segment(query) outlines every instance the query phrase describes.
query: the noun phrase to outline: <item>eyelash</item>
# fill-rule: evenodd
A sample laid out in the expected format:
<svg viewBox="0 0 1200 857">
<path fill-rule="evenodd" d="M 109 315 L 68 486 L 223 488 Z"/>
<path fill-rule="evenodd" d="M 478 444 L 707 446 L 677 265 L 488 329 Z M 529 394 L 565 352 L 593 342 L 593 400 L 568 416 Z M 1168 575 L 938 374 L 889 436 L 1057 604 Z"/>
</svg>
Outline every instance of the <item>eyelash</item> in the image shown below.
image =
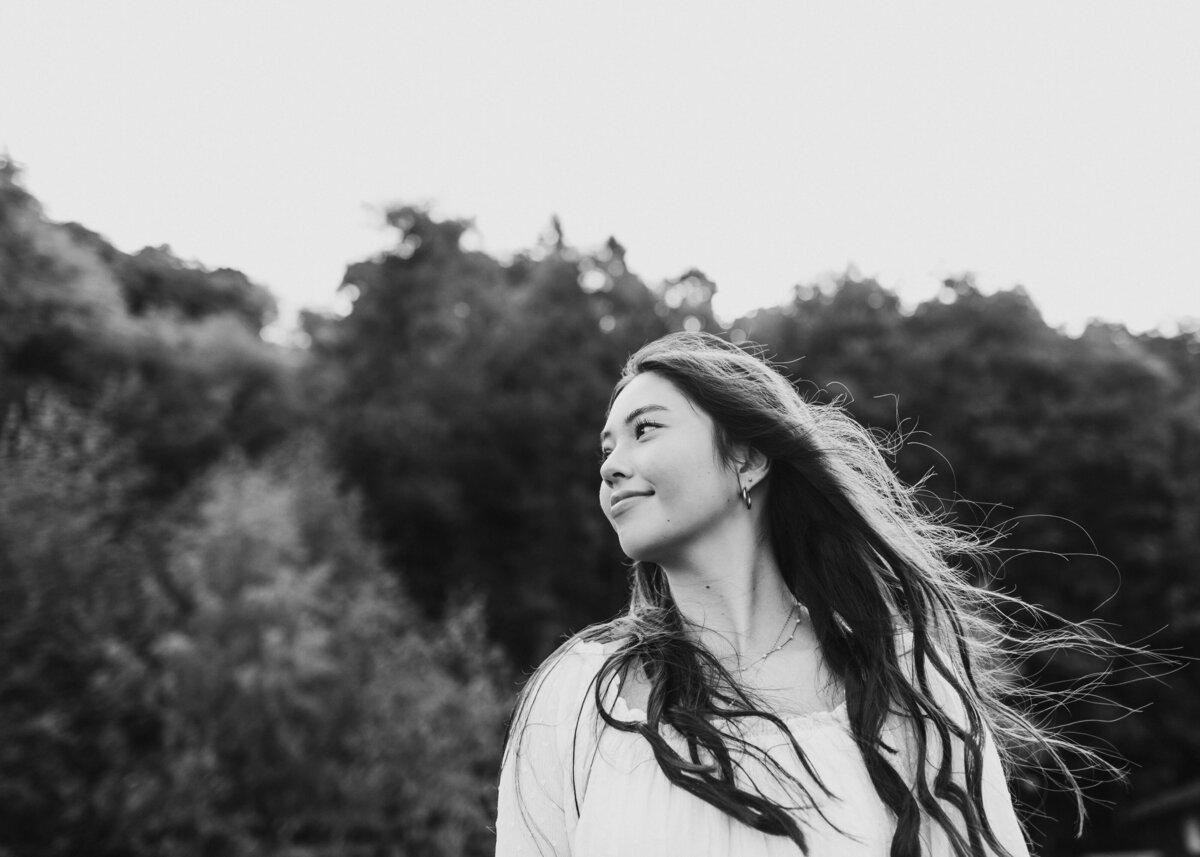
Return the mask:
<svg viewBox="0 0 1200 857">
<path fill-rule="evenodd" d="M 638 419 L 633 425 L 633 430 L 634 438 L 640 440 L 644 429 L 661 427 L 661 425 L 650 420 L 644 419 Z M 605 461 L 612 451 L 602 447 L 597 450 L 597 455 L 600 462 Z"/>
</svg>

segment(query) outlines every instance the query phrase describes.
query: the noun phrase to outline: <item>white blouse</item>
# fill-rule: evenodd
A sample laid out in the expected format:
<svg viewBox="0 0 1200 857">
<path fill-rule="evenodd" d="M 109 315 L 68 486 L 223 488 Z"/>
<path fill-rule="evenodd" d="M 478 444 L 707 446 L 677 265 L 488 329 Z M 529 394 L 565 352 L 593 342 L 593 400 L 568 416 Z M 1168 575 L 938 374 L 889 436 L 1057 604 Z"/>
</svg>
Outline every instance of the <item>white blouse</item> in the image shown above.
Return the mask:
<svg viewBox="0 0 1200 857">
<path fill-rule="evenodd" d="M 607 655 L 602 644 L 575 640 L 549 669 L 537 677 L 523 726 L 519 723 L 500 775 L 496 856 L 613 857 L 620 855 L 772 857 L 799 853 L 793 840 L 756 831 L 668 781 L 643 736 L 609 728 L 597 717 L 592 684 Z M 795 811 L 811 857 L 888 855 L 896 821 L 876 792 L 851 733 L 844 704 L 833 711 L 784 719 L 829 793 L 804 770 L 785 735 L 764 720 L 744 727 L 745 735 L 806 786 L 813 804 Z M 988 740 L 984 755 L 984 794 L 988 818 L 1000 841 L 1016 857 L 1028 856 L 994 744 Z M 785 790 L 762 764 L 742 756 L 745 776 L 780 805 L 796 805 L 795 787 Z M 892 716 L 885 726 L 884 742 L 899 749 L 911 783 L 916 777 L 904 754 L 913 741 L 904 721 Z M 938 856 L 954 854 L 941 826 L 926 819 L 921 832 L 924 853 Z M 617 720 L 644 722 L 644 713 L 626 706 L 614 684 L 603 690 L 604 704 Z M 930 737 L 930 760 L 940 756 L 936 735 Z M 943 803 L 951 818 L 959 817 L 955 808 Z M 684 741 L 674 734 L 676 748 L 683 751 Z M 961 770 L 961 751 L 954 756 Z"/>
</svg>

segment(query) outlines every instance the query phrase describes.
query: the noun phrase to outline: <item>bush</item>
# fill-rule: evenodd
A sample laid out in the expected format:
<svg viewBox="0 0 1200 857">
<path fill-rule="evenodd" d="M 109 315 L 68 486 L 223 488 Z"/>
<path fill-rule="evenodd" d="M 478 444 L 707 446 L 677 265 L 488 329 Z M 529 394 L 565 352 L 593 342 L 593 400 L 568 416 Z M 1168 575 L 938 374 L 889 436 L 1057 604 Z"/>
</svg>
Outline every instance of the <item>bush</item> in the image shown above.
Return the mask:
<svg viewBox="0 0 1200 857">
<path fill-rule="evenodd" d="M 506 710 L 499 661 L 486 643 L 479 604 L 468 600 L 438 625 L 419 619 L 358 528 L 357 506 L 338 491 L 313 440 L 293 442 L 259 465 L 227 460 L 172 508 L 129 518 L 133 468 L 98 423 L 47 396 L 27 422 L 5 429 L 0 503 L 1 637 L 6 653 L 0 689 L 0 845 L 13 854 L 273 854 L 366 853 L 489 854 L 493 788 Z"/>
</svg>

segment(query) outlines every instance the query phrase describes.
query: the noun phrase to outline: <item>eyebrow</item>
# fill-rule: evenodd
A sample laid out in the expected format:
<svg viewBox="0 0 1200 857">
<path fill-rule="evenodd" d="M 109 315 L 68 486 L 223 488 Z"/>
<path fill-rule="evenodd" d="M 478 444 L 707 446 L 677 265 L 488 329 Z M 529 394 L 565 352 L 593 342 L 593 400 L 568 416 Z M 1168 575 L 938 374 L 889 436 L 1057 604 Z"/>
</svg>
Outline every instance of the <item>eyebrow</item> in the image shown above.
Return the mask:
<svg viewBox="0 0 1200 857">
<path fill-rule="evenodd" d="M 627 415 L 623 422 L 626 425 L 630 425 L 639 417 L 647 413 L 659 411 L 669 411 L 667 407 L 656 404 L 650 404 L 635 409 Z M 602 442 L 611 436 L 611 432 L 606 430 L 601 432 L 600 437 L 600 441 Z"/>
</svg>

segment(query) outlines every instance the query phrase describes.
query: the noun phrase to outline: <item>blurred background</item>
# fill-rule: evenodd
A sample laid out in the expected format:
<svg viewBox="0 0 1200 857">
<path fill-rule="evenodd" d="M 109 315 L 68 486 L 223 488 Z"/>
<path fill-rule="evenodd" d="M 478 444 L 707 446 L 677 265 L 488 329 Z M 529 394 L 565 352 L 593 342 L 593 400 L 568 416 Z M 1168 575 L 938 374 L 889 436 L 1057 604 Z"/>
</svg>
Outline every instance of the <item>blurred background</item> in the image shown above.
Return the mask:
<svg viewBox="0 0 1200 857">
<path fill-rule="evenodd" d="M 1002 12 L 930 4 L 917 11 L 851 4 L 836 12 L 784 5 L 715 13 L 679 6 L 583 8 L 474 4 L 210 5 L 12 3 L 0 31 L 0 513 L 0 855 L 490 855 L 495 786 L 506 719 L 520 678 L 567 634 L 619 611 L 627 589 L 622 555 L 597 506 L 596 433 L 624 357 L 651 338 L 685 328 L 763 344 L 811 397 L 840 400 L 867 426 L 914 433 L 894 466 L 955 506 L 960 522 L 1011 527 L 996 585 L 1075 621 L 1101 620 L 1115 638 L 1188 658 L 1200 653 L 1200 69 L 1194 6 L 1011 5 Z M 1031 777 L 1016 780 L 1042 854 L 1200 853 L 1200 681 L 1190 663 L 1153 681 L 1115 675 L 1102 702 L 1078 703 L 1052 715 L 1126 763 L 1127 781 L 1094 786 L 1081 839 L 1068 800 Z M 1092 661 L 1058 658 L 1031 666 L 1030 680 L 1051 689 L 1097 669 Z"/>
</svg>

